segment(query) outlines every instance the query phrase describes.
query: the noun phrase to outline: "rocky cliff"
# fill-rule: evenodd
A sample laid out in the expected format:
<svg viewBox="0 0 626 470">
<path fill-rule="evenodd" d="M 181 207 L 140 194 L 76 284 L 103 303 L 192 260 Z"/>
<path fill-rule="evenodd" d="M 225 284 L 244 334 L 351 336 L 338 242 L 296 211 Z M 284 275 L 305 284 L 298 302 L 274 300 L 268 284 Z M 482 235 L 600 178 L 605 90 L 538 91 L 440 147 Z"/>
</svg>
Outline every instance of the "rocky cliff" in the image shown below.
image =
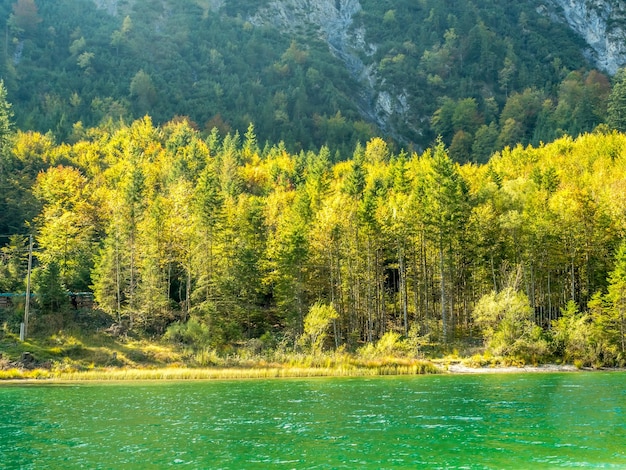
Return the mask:
<svg viewBox="0 0 626 470">
<path fill-rule="evenodd" d="M 626 64 L 626 1 L 620 0 L 547 0 L 539 7 L 539 11 L 552 19 L 565 22 L 585 40 L 589 47 L 588 52 L 589 59 L 599 68 L 613 74 L 622 66 Z"/>
<path fill-rule="evenodd" d="M 381 81 L 374 71 L 375 64 L 365 65 L 359 56 L 363 54 L 371 57 L 376 51 L 376 44 L 366 44 L 364 27 L 353 22 L 355 16 L 363 8 L 358 0 L 275 0 L 248 19 L 253 25 L 271 25 L 290 34 L 313 30 L 317 32 L 318 37 L 327 43 L 332 53 L 342 60 L 349 72 L 360 83 L 360 88 L 357 92 L 357 104 L 362 114 L 383 130 L 401 141 L 403 140 L 395 130 L 391 120 L 401 119 L 409 113 L 406 96 L 402 93 L 396 95 L 381 89 Z"/>
<path fill-rule="evenodd" d="M 500 37 L 490 37 L 496 29 L 501 36 L 503 29 L 496 27 L 500 21 L 517 28 L 515 13 L 508 17 L 503 12 L 508 2 L 475 2 L 477 11 L 484 7 L 493 18 L 491 27 L 473 29 L 474 39 L 464 44 L 480 56 L 491 72 L 483 74 L 476 72 L 469 78 L 465 72 L 464 56 L 456 48 L 454 27 L 450 29 L 450 45 L 442 27 L 452 15 L 454 3 L 440 7 L 433 24 L 439 28 L 436 33 L 404 36 L 403 42 L 389 50 L 388 43 L 396 40 L 395 36 L 385 42 L 384 35 L 374 32 L 371 12 L 363 10 L 364 0 L 257 0 L 237 3 L 233 0 L 187 0 L 201 9 L 205 14 L 226 15 L 253 26 L 273 28 L 296 40 L 305 47 L 312 35 L 326 43 L 332 54 L 342 62 L 356 83 L 351 98 L 363 117 L 400 142 L 419 141 L 422 136 L 428 137 L 428 121 L 436 108 L 435 99 L 455 94 L 454 89 L 446 89 L 447 81 L 454 85 L 462 82 L 473 94 L 492 97 L 500 91 L 493 78 L 498 75 L 502 66 L 488 58 L 497 56 L 502 46 L 489 49 Z M 534 8 L 541 14 L 554 21 L 566 24 L 583 38 L 587 45 L 587 58 L 600 69 L 614 74 L 626 61 L 626 0 L 530 0 L 524 3 L 524 11 Z M 400 35 L 414 23 L 425 22 L 427 9 L 412 2 L 396 2 L 404 5 L 403 29 L 393 32 Z M 97 6 L 113 15 L 123 15 L 145 0 L 93 0 Z M 181 0 L 151 0 L 151 5 L 163 5 L 163 10 Z M 569 68 L 575 69 L 586 65 L 579 53 Z M 382 29 L 387 25 L 381 9 L 376 9 Z M 557 38 L 542 38 L 538 44 L 558 42 Z M 431 42 L 427 44 L 413 44 L 414 37 Z M 555 48 L 545 47 L 544 56 L 551 56 Z M 481 15 L 467 15 L 469 24 Z M 576 47 L 585 48 L 584 43 L 574 41 Z M 524 60 L 534 60 L 532 50 Z M 465 13 L 457 8 L 456 15 L 460 18 Z M 572 38 L 566 34 L 568 43 L 570 48 Z M 386 11 L 393 17 L 396 9 Z M 389 70 L 402 78 L 396 80 Z M 482 87 L 478 92 L 471 87 Z"/>
</svg>

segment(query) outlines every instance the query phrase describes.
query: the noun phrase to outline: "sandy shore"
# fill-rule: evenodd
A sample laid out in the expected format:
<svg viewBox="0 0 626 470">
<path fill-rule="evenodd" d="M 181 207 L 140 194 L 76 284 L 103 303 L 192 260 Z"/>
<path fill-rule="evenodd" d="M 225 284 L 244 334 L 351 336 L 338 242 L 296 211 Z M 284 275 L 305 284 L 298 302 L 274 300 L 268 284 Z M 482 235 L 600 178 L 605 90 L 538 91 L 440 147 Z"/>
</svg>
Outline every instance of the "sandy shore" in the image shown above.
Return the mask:
<svg viewBox="0 0 626 470">
<path fill-rule="evenodd" d="M 504 366 L 488 367 L 469 367 L 460 363 L 458 364 L 452 364 L 448 366 L 447 373 L 456 374 L 476 374 L 499 373 L 544 373 L 567 372 L 579 372 L 587 369 L 579 369 L 572 365 L 566 365 L 548 364 L 536 366 L 526 366 L 516 367 L 512 366 L 508 367 Z"/>
</svg>

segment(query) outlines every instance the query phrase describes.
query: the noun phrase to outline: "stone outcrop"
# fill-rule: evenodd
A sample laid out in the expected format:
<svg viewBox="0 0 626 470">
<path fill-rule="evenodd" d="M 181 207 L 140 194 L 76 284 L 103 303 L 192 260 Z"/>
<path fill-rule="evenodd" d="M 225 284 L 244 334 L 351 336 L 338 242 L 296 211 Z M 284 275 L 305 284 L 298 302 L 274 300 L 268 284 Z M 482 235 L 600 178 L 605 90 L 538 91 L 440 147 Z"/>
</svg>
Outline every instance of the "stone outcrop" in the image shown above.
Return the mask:
<svg viewBox="0 0 626 470">
<path fill-rule="evenodd" d="M 615 73 L 618 68 L 626 65 L 626 1 L 622 0 L 544 0 L 538 11 L 554 20 L 565 22 L 585 40 L 589 47 L 587 54 L 589 59 L 599 68 L 611 74 Z"/>
<path fill-rule="evenodd" d="M 401 140 L 400 135 L 393 130 L 392 120 L 407 115 L 409 111 L 406 96 L 402 93 L 397 95 L 388 90 L 383 90 L 381 81 L 374 71 L 376 64 L 365 65 L 360 57 L 364 54 L 371 57 L 376 51 L 376 45 L 365 43 L 365 29 L 354 21 L 355 16 L 363 8 L 358 0 L 273 0 L 265 7 L 248 19 L 254 25 L 270 25 L 289 34 L 301 34 L 306 31 L 314 30 L 319 38 L 327 43 L 331 52 L 343 62 L 350 74 L 361 85 L 356 97 L 356 103 L 362 115 L 386 132 Z"/>
</svg>

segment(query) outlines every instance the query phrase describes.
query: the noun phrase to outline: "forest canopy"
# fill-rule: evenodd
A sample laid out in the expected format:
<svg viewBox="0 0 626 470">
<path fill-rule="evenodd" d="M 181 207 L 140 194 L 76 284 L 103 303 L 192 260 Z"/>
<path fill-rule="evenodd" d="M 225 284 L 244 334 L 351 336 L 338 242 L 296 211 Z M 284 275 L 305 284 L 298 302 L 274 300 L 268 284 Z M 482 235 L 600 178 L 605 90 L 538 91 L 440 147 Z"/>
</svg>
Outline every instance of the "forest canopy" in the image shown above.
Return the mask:
<svg viewBox="0 0 626 470">
<path fill-rule="evenodd" d="M 136 331 L 160 335 L 176 324 L 204 328 L 204 339 L 214 347 L 267 334 L 296 339 L 311 327 L 310 310 L 325 312 L 333 333 L 317 332 L 310 342 L 321 349 L 318 334 L 330 345 L 351 347 L 381 339 L 386 333 L 415 334 L 442 342 L 469 337 L 485 327 L 496 340 L 502 318 L 493 307 L 510 297 L 490 297 L 496 293 L 516 292 L 525 306 L 520 335 L 530 342 L 537 333 L 531 326 L 549 328 L 565 311 L 590 312 L 614 335 L 602 347 L 605 360 L 623 360 L 624 319 L 616 308 L 623 300 L 621 264 L 626 208 L 626 137 L 618 132 L 602 130 L 573 139 L 566 136 L 548 145 L 507 148 L 483 165 L 454 163 L 442 142 L 422 153 L 394 153 L 380 137 L 356 146 L 351 159 L 333 163 L 328 148 L 291 154 L 282 144 L 260 148 L 252 124 L 244 135 L 213 132 L 205 139 L 184 120 L 156 127 L 148 117 L 116 129 L 96 128 L 85 130 L 83 138 L 72 144 L 56 144 L 48 135 L 18 131 L 2 161 L 9 187 L 0 218 L 3 230 L 9 230 L 18 205 L 35 233 L 37 263 L 34 276 L 44 313 L 63 303 L 63 292 L 93 290 L 98 307 Z M 3 290 L 23 284 L 23 266 L 12 257 L 24 257 L 25 240 L 17 235 L 3 249 Z"/>
<path fill-rule="evenodd" d="M 206 2 L 195 0 L 97 2 L 111 7 L 98 9 L 95 0 L 60 0 L 52 2 L 22 0 L 0 4 L 0 18 L 6 18 L 6 41 L 0 41 L 4 59 L 0 64 L 0 75 L 4 80 L 19 128 L 45 133 L 51 130 L 58 141 L 75 142 L 73 126 L 79 122 L 87 129 L 110 121 L 130 123 L 148 113 L 158 126 L 182 115 L 206 136 L 216 126 L 222 135 L 244 131 L 252 121 L 261 144 L 283 142 L 290 152 L 315 151 L 326 144 L 333 154 L 349 155 L 357 144 L 380 136 L 394 147 L 424 151 L 441 135 L 454 161 L 486 161 L 493 152 L 517 143 L 538 145 L 559 137 L 589 132 L 605 120 L 610 85 L 608 76 L 592 68 L 583 55 L 584 44 L 566 25 L 555 23 L 537 13 L 535 2 L 408 0 L 389 2 L 361 0 L 361 8 L 352 18 L 341 54 L 333 52 L 333 40 L 302 18 L 306 14 L 287 4 L 294 23 L 277 27 L 268 22 L 252 21 L 252 16 L 269 2 Z"/>
<path fill-rule="evenodd" d="M 7 19 L 0 87 L 0 293 L 25 292 L 28 235 L 34 236 L 33 286 L 38 316 L 69 310 L 73 292 L 93 293 L 96 311 L 134 334 L 222 350 L 251 339 L 319 352 L 329 348 L 355 350 L 360 347 L 414 349 L 418 343 L 442 344 L 481 339 L 493 353 L 528 358 L 555 357 L 591 365 L 626 364 L 626 126 L 622 114 L 626 101 L 626 74 L 622 69 L 612 78 L 587 66 L 580 42 L 566 29 L 543 18 L 526 3 L 502 6 L 499 2 L 459 2 L 427 0 L 394 3 L 365 1 L 352 26 L 372 48 L 350 56 L 373 74 L 369 91 L 322 37 L 307 30 L 285 31 L 248 21 L 254 1 L 215 9 L 201 1 L 127 2 L 112 14 L 90 0 L 18 1 L 0 6 Z M 371 115 L 364 97 L 402 97 L 404 114 Z M 4 331 L 20 327 L 15 314 L 5 322 Z"/>
</svg>

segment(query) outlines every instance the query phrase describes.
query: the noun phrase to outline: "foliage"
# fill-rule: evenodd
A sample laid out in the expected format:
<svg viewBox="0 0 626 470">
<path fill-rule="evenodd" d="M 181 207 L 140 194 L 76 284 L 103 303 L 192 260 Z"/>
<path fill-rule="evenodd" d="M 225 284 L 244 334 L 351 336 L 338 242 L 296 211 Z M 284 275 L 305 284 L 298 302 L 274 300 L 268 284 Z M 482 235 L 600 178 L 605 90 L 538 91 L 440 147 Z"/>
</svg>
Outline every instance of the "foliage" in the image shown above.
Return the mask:
<svg viewBox="0 0 626 470">
<path fill-rule="evenodd" d="M 163 337 L 167 341 L 200 347 L 209 344 L 210 338 L 210 333 L 209 329 L 206 325 L 194 318 L 190 318 L 186 323 L 177 322 L 170 325 Z"/>
<path fill-rule="evenodd" d="M 319 302 L 311 307 L 304 320 L 304 332 L 300 339 L 300 342 L 309 346 L 311 353 L 315 354 L 322 350 L 327 334 L 326 332 L 330 326 L 332 322 L 338 318 L 338 314 L 334 308 L 330 305 L 326 305 Z"/>
<path fill-rule="evenodd" d="M 401 335 L 395 332 L 389 331 L 384 334 L 375 344 L 369 343 L 358 350 L 358 356 L 365 358 L 403 357 L 415 352 L 407 340 L 402 338 Z"/>
<path fill-rule="evenodd" d="M 593 354 L 592 359 L 593 365 L 605 364 L 615 366 L 624 366 L 626 362 L 626 317 L 624 304 L 626 299 L 626 243 L 622 242 L 615 255 L 615 265 L 608 277 L 609 284 L 606 293 L 598 292 L 589 303 L 589 308 L 593 326 L 592 335 L 589 341 Z"/>
<path fill-rule="evenodd" d="M 626 114 L 624 110 L 626 109 L 626 69 L 620 69 L 615 77 L 615 83 L 608 100 L 607 111 L 607 123 L 611 128 L 622 132 L 626 131 Z"/>
<path fill-rule="evenodd" d="M 73 141 L 77 122 L 85 128 L 133 121 L 149 113 L 159 125 L 183 115 L 207 134 L 216 126 L 224 134 L 238 129 L 242 134 L 254 120 L 259 143 L 283 141 L 290 151 L 315 150 L 324 145 L 347 156 L 356 144 L 378 136 L 411 148 L 427 148 L 440 133 L 455 160 L 473 160 L 469 148 L 483 147 L 481 160 L 506 145 L 547 142 L 567 132 L 574 135 L 591 130 L 604 120 L 607 77 L 596 71 L 588 71 L 581 40 L 563 24 L 555 23 L 539 14 L 533 2 L 404 0 L 393 3 L 363 0 L 349 32 L 356 44 L 363 34 L 363 48 L 348 45 L 336 54 L 315 28 L 278 28 L 251 20 L 264 3 L 258 2 L 202 2 L 186 0 L 115 2 L 111 10 L 92 0 L 65 0 L 42 2 L 19 0 L 0 7 L 8 26 L 1 72 L 13 103 L 18 126 L 44 133 L 52 130 L 60 141 Z M 389 103 L 390 115 L 376 110 L 362 111 L 375 101 Z M 477 132 L 483 124 L 499 133 L 497 141 Z M 367 80 L 358 80 L 363 71 L 370 71 Z"/>
<path fill-rule="evenodd" d="M 478 302 L 473 313 L 473 317 L 476 323 L 482 330 L 487 346 L 494 354 L 498 355 L 537 359 L 546 354 L 547 345 L 541 334 L 541 330 L 533 321 L 533 313 L 526 295 L 516 291 L 511 287 L 507 287 L 499 292 L 492 292 L 483 296 Z"/>
<path fill-rule="evenodd" d="M 422 337 L 430 339 L 436 348 L 473 338 L 479 325 L 493 352 L 533 361 L 544 356 L 549 338 L 553 355 L 594 366 L 623 363 L 623 253 L 620 247 L 626 225 L 624 135 L 604 127 L 576 138 L 565 136 L 547 145 L 506 148 L 483 164 L 458 164 L 441 140 L 424 152 L 397 152 L 384 139 L 374 138 L 345 155 L 323 148 L 291 154 L 284 144 L 258 146 L 256 126 L 248 124 L 246 135 L 211 133 L 207 138 L 184 117 L 158 127 L 148 116 L 132 123 L 83 128 L 73 143 L 57 143 L 51 134 L 19 131 L 11 135 L 3 162 L 11 166 L 10 185 L 0 201 L 14 212 L 0 214 L 3 228 L 24 220 L 36 239 L 34 287 L 44 311 L 63 310 L 68 290 L 93 289 L 97 307 L 134 334 L 161 337 L 169 328 L 174 341 L 225 353 L 243 344 L 266 351 L 273 348 L 254 346 L 264 333 L 277 340 L 277 349 L 288 351 L 300 346 L 319 354 L 326 349 L 403 353 L 406 344 L 416 353 Z M 25 287 L 25 236 L 1 239 L 0 270 L 4 287 L 22 293 Z M 517 289 L 509 290 L 511 265 L 518 267 Z"/>
<path fill-rule="evenodd" d="M 59 266 L 54 260 L 48 264 L 37 269 L 33 273 L 33 281 L 34 291 L 37 295 L 37 304 L 46 312 L 50 312 L 59 311 L 69 303 L 69 298 L 66 290 L 61 281 L 61 275 Z"/>
<path fill-rule="evenodd" d="M 574 302 L 570 301 L 562 311 L 561 317 L 553 321 L 552 326 L 552 341 L 555 354 L 558 357 L 562 357 L 564 361 L 569 362 L 591 365 L 595 362 L 592 356 L 591 346 L 589 340 L 592 336 L 592 328 L 591 319 L 588 314 L 579 312 L 578 308 Z"/>
</svg>

